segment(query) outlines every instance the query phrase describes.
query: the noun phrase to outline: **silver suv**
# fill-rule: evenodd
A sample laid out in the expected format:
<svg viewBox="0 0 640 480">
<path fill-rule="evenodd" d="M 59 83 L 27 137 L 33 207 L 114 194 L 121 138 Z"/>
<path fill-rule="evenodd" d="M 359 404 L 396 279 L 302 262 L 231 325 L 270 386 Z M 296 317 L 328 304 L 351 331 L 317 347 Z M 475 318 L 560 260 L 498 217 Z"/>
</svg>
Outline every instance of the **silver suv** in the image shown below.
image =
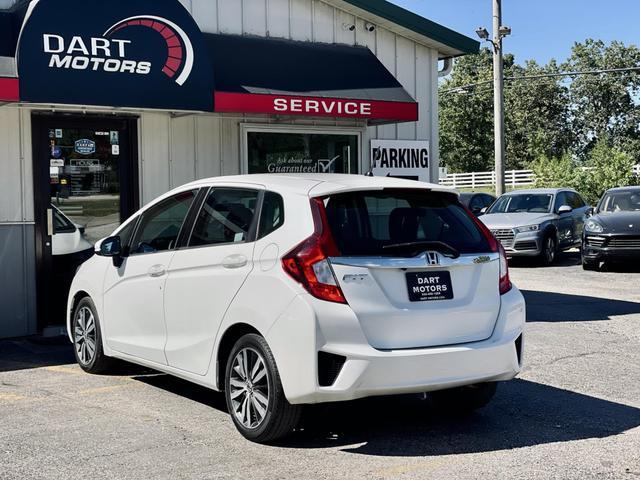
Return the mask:
<svg viewBox="0 0 640 480">
<path fill-rule="evenodd" d="M 584 224 L 584 216 L 588 207 L 580 195 L 573 189 L 541 189 L 519 190 L 505 194 L 498 198 L 480 219 L 500 241 L 509 257 L 521 256 L 538 257 L 543 264 L 548 265 L 552 264 L 556 258 L 557 252 L 580 245 Z"/>
</svg>

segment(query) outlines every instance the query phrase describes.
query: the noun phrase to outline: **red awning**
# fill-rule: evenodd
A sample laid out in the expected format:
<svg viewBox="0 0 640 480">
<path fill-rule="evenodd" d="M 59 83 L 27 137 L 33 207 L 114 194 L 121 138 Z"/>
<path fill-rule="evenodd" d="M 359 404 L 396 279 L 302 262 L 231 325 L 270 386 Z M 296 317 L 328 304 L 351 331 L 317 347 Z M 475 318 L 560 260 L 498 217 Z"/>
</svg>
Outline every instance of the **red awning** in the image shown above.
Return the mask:
<svg viewBox="0 0 640 480">
<path fill-rule="evenodd" d="M 366 120 L 370 123 L 394 123 L 418 120 L 418 105 L 397 80 L 368 48 L 241 36 L 205 34 L 205 39 L 211 51 L 214 75 L 214 111 L 220 112 L 247 113 L 294 116 L 350 118 Z"/>
</svg>

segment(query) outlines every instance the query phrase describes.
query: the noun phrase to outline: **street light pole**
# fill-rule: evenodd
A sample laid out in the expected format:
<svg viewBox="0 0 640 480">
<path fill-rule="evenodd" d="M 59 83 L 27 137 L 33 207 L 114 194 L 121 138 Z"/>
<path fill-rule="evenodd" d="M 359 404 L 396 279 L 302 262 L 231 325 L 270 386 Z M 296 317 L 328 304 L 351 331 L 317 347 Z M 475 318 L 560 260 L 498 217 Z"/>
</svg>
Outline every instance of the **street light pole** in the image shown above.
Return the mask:
<svg viewBox="0 0 640 480">
<path fill-rule="evenodd" d="M 494 94 L 494 141 L 496 190 L 496 194 L 499 196 L 505 193 L 505 149 L 504 126 L 504 88 L 503 57 L 502 42 L 503 38 L 511 34 L 511 28 L 502 25 L 502 17 L 501 6 L 502 0 L 493 0 L 493 38 L 489 38 L 489 32 L 483 27 L 479 27 L 476 32 L 480 39 L 491 43 L 493 48 L 493 72 Z"/>
<path fill-rule="evenodd" d="M 505 147 L 504 130 L 505 126 L 504 119 L 504 76 L 503 72 L 502 27 L 502 19 L 501 4 L 502 0 L 493 0 L 493 67 L 494 89 L 494 135 L 496 190 L 496 195 L 499 196 L 505 193 Z"/>
</svg>

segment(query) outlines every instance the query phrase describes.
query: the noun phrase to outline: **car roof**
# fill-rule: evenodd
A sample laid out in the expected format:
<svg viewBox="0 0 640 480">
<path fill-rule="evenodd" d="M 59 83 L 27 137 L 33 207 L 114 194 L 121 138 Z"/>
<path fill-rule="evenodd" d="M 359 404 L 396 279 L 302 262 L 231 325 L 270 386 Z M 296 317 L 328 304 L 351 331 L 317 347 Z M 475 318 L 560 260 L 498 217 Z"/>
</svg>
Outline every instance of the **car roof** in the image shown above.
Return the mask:
<svg viewBox="0 0 640 480">
<path fill-rule="evenodd" d="M 183 187 L 204 186 L 212 186 L 218 184 L 250 184 L 259 185 L 269 189 L 285 190 L 313 196 L 321 196 L 350 191 L 386 189 L 391 188 L 415 188 L 458 194 L 454 189 L 436 184 L 389 177 L 371 177 L 363 175 L 341 174 L 297 173 L 293 174 L 255 174 L 214 177 L 195 181 L 188 184 Z"/>
<path fill-rule="evenodd" d="M 575 190 L 570 188 L 538 188 L 534 189 L 521 189 L 512 191 L 505 194 L 506 195 L 531 194 L 555 194 L 562 191 L 568 191 L 575 192 Z"/>
<path fill-rule="evenodd" d="M 624 192 L 636 192 L 640 191 L 640 186 L 627 186 L 625 187 L 618 187 L 612 188 L 606 191 L 605 193 Z"/>
</svg>

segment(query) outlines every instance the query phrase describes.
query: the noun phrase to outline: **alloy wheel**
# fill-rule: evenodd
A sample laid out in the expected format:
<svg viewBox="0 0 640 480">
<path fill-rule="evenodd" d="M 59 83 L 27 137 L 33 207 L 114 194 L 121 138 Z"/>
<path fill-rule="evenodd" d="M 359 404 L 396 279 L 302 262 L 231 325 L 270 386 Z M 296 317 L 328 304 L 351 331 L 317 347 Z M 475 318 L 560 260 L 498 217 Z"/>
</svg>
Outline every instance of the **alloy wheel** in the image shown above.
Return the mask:
<svg viewBox="0 0 640 480">
<path fill-rule="evenodd" d="M 556 252 L 554 239 L 552 237 L 548 237 L 545 246 L 545 253 L 547 261 L 550 264 L 554 261 Z"/>
<path fill-rule="evenodd" d="M 83 365 L 89 365 L 95 356 L 96 350 L 96 325 L 94 315 L 90 308 L 86 307 L 82 307 L 77 312 L 74 333 L 74 342 L 78 358 Z"/>
<path fill-rule="evenodd" d="M 230 396 L 232 407 L 232 413 L 235 417 L 244 427 L 253 429 L 258 427 L 265 420 L 269 404 L 269 381 L 266 363 L 262 355 L 254 349 L 249 347 L 239 350 L 233 360 L 230 378 Z"/>
</svg>

